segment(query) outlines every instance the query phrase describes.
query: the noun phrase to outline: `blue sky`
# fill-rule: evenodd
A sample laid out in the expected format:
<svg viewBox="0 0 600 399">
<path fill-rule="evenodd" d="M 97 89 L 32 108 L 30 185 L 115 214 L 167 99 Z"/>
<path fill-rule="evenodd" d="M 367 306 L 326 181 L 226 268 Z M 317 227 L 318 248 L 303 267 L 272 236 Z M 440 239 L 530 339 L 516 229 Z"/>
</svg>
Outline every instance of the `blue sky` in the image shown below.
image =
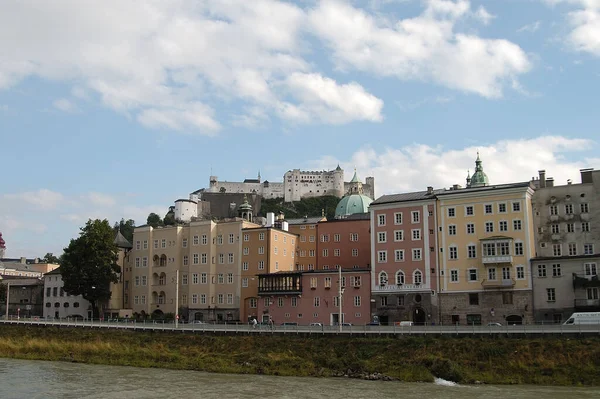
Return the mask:
<svg viewBox="0 0 600 399">
<path fill-rule="evenodd" d="M 543 168 L 562 185 L 570 178 L 578 182 L 578 168 L 599 166 L 598 145 L 600 74 L 600 0 L 373 0 L 369 1 L 189 0 L 131 2 L 118 0 L 89 3 L 70 1 L 45 2 L 8 0 L 0 4 L 0 141 L 3 171 L 0 192 L 0 229 L 7 243 L 7 256 L 42 256 L 47 252 L 60 253 L 87 218 L 132 218 L 141 225 L 152 210 L 163 215 L 174 200 L 207 185 L 211 171 L 221 180 L 238 181 L 261 172 L 263 179 L 279 182 L 288 169 L 332 169 L 339 163 L 349 174 L 355 165 L 361 177 L 375 176 L 377 195 L 462 183 L 479 150 L 492 183 L 528 180 Z"/>
</svg>

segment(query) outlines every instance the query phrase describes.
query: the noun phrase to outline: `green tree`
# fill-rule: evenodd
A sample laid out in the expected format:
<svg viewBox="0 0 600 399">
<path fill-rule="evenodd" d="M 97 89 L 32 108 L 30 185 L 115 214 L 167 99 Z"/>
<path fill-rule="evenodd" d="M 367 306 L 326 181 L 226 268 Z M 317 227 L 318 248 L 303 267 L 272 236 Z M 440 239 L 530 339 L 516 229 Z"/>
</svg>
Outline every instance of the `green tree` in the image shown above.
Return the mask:
<svg viewBox="0 0 600 399">
<path fill-rule="evenodd" d="M 118 274 L 122 269 L 117 265 L 118 257 L 118 249 L 114 242 L 114 232 L 107 220 L 90 220 L 81 229 L 79 237 L 72 239 L 68 247 L 64 251 L 60 270 L 64 284 L 64 290 L 71 295 L 82 295 L 92 305 L 92 317 L 98 314 L 97 309 L 98 303 L 107 301 L 111 298 L 110 283 L 118 283 Z"/>
<path fill-rule="evenodd" d="M 115 236 L 118 231 L 130 242 L 133 242 L 133 237 L 135 226 L 135 221 L 131 219 L 126 220 L 122 218 L 120 222 L 114 224 L 113 229 Z"/>
<path fill-rule="evenodd" d="M 167 226 L 171 226 L 176 224 L 175 215 L 174 210 L 170 209 L 164 217 L 163 222 L 164 225 Z"/>
<path fill-rule="evenodd" d="M 0 283 L 0 303 L 6 303 L 6 294 L 7 286 L 5 283 L 1 282 Z"/>
<path fill-rule="evenodd" d="M 155 213 L 150 213 L 148 216 L 147 221 L 147 225 L 149 225 L 154 228 L 158 227 L 163 225 L 163 222 L 159 215 Z"/>
<path fill-rule="evenodd" d="M 60 261 L 59 257 L 54 256 L 53 253 L 46 253 L 46 254 L 40 261 L 43 263 L 59 264 L 60 262 Z"/>
</svg>

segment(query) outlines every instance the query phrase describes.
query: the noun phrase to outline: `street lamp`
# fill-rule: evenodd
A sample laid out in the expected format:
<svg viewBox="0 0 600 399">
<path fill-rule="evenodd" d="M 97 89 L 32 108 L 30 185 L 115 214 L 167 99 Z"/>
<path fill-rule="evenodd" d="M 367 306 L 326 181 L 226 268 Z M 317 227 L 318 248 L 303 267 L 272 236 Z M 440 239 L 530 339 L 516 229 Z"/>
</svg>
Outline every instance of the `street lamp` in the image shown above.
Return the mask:
<svg viewBox="0 0 600 399">
<path fill-rule="evenodd" d="M 10 291 L 10 282 L 7 282 L 6 302 L 6 320 L 8 320 L 9 316 L 9 309 Z"/>
<path fill-rule="evenodd" d="M 93 323 L 94 317 L 94 311 L 93 304 L 94 303 L 90 302 L 90 307 L 91 313 L 90 311 L 91 315 L 90 322 Z M 94 286 L 92 286 L 91 289 L 94 290 L 97 288 Z"/>
</svg>

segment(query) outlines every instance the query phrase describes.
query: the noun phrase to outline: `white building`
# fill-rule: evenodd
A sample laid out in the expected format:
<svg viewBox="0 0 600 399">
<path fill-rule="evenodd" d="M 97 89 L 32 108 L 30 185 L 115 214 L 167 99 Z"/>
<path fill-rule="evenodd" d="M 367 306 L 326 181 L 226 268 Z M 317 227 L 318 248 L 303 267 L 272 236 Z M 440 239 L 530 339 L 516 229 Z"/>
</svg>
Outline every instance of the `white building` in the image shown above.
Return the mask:
<svg viewBox="0 0 600 399">
<path fill-rule="evenodd" d="M 91 317 L 90 303 L 80 295 L 76 296 L 68 295 L 63 288 L 64 284 L 60 272 L 60 268 L 58 268 L 44 275 L 44 308 L 43 315 L 46 319 L 51 318 L 61 319 L 70 317 L 87 318 Z"/>
</svg>

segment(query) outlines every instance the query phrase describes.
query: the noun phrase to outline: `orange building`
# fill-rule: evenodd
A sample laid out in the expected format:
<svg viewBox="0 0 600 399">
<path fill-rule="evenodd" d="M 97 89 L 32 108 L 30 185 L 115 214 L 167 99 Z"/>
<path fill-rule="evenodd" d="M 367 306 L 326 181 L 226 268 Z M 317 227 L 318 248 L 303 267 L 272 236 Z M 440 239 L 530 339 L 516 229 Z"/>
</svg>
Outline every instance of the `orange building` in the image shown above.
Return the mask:
<svg viewBox="0 0 600 399">
<path fill-rule="evenodd" d="M 296 270 L 303 271 L 314 270 L 317 264 L 317 233 L 318 223 L 328 220 L 323 216 L 320 217 L 307 217 L 287 220 L 289 227 L 289 232 L 297 235 L 298 239 L 296 257 Z"/>
<path fill-rule="evenodd" d="M 256 317 L 260 320 L 257 313 L 258 301 L 258 274 L 288 272 L 294 271 L 295 267 L 297 236 L 290 232 L 274 227 L 260 227 L 242 229 L 242 250 L 240 320 L 245 321 L 252 317 Z"/>
<path fill-rule="evenodd" d="M 358 269 L 369 267 L 371 262 L 370 227 L 370 215 L 367 213 L 357 213 L 342 219 L 336 219 L 318 223 L 317 252 L 317 270 L 324 270 L 337 269 L 337 267 Z"/>
</svg>

